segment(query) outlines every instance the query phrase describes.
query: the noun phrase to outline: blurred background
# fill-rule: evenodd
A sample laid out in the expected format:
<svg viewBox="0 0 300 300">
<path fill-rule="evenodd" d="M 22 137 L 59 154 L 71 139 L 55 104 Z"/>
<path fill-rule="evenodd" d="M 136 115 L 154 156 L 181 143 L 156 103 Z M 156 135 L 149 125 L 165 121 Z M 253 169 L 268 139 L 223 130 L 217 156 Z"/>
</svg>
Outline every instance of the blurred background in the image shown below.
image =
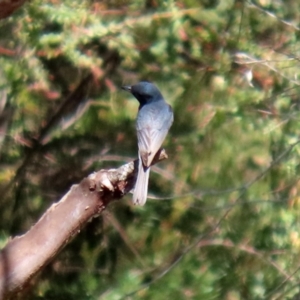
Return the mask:
<svg viewBox="0 0 300 300">
<path fill-rule="evenodd" d="M 10 16 L 0 21 L 0 242 L 3 247 L 8 238 L 26 232 L 51 204 L 59 200 L 71 186 L 92 172 L 104 168 L 114 168 L 138 157 L 135 125 L 138 103 L 132 96 L 119 88 L 125 84 L 132 84 L 145 79 L 155 83 L 174 110 L 175 119 L 164 146 L 170 158 L 153 167 L 150 177 L 149 197 L 145 207 L 134 207 L 131 203 L 131 194 L 111 204 L 101 216 L 90 223 L 70 242 L 33 283 L 28 299 L 286 299 L 299 299 L 300 295 L 299 141 L 300 2 L 295 0 L 280 1 L 262 0 L 258 1 L 156 0 L 113 1 L 33 0 L 25 4 Z"/>
</svg>

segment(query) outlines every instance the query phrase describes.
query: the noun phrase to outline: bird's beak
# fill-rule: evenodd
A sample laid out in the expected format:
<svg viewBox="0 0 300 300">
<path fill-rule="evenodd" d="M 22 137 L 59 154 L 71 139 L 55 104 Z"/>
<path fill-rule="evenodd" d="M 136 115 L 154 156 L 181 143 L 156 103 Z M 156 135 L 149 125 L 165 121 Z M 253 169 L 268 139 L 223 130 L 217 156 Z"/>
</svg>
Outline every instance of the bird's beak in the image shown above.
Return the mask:
<svg viewBox="0 0 300 300">
<path fill-rule="evenodd" d="M 126 91 L 131 92 L 132 88 L 131 86 L 122 86 L 122 89 Z"/>
</svg>

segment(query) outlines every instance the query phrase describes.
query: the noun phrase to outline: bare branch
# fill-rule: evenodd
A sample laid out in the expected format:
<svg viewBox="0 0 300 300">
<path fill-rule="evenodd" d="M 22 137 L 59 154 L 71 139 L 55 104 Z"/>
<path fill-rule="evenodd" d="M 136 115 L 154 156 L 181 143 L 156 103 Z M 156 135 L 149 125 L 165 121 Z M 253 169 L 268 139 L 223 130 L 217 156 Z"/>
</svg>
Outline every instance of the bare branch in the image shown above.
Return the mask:
<svg viewBox="0 0 300 300">
<path fill-rule="evenodd" d="M 59 202 L 52 205 L 32 228 L 22 236 L 16 237 L 10 241 L 0 253 L 0 299 L 10 299 L 14 298 L 16 293 L 24 290 L 32 278 L 49 263 L 70 240 L 79 233 L 82 228 L 93 218 L 99 216 L 111 201 L 120 199 L 132 189 L 135 182 L 138 165 L 138 160 L 124 165 L 117 169 L 105 170 L 101 170 L 90 175 L 84 179 L 77 185 L 73 185 L 69 191 Z M 158 153 L 153 163 L 167 158 L 165 151 L 161 149 Z"/>
<path fill-rule="evenodd" d="M 300 30 L 300 27 L 299 27 L 292 23 L 283 19 L 282 19 L 275 14 L 267 10 L 262 8 L 250 1 L 248 3 L 249 8 L 254 8 L 264 13 L 268 16 L 277 20 L 283 24 L 288 26 L 298 31 Z"/>
</svg>

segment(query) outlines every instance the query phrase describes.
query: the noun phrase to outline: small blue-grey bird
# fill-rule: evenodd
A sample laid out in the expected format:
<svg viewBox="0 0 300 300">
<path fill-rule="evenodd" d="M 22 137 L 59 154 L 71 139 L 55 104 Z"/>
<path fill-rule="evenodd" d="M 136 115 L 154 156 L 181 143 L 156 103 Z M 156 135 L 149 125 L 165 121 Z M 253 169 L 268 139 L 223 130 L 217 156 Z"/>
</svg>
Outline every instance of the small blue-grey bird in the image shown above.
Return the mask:
<svg viewBox="0 0 300 300">
<path fill-rule="evenodd" d="M 133 196 L 133 204 L 144 205 L 147 199 L 148 182 L 149 178 L 150 166 L 154 157 L 160 148 L 173 122 L 173 112 L 171 106 L 167 104 L 158 88 L 150 82 L 143 81 L 131 86 L 122 86 L 123 89 L 132 93 L 139 102 L 140 104 L 136 122 L 137 135 L 138 139 L 139 159 L 139 169 Z"/>
</svg>

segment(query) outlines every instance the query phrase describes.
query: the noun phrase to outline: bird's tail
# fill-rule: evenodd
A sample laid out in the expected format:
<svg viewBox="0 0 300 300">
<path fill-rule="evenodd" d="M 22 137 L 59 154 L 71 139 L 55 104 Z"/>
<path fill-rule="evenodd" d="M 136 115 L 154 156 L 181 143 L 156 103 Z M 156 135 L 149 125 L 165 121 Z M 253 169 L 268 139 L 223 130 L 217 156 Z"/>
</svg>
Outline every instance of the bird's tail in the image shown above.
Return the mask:
<svg viewBox="0 0 300 300">
<path fill-rule="evenodd" d="M 149 167 L 144 167 L 142 162 L 140 158 L 139 163 L 139 167 L 138 174 L 134 191 L 133 196 L 133 202 L 135 205 L 139 205 L 143 206 L 146 202 L 147 198 L 148 186 L 148 184 L 150 169 Z"/>
</svg>

